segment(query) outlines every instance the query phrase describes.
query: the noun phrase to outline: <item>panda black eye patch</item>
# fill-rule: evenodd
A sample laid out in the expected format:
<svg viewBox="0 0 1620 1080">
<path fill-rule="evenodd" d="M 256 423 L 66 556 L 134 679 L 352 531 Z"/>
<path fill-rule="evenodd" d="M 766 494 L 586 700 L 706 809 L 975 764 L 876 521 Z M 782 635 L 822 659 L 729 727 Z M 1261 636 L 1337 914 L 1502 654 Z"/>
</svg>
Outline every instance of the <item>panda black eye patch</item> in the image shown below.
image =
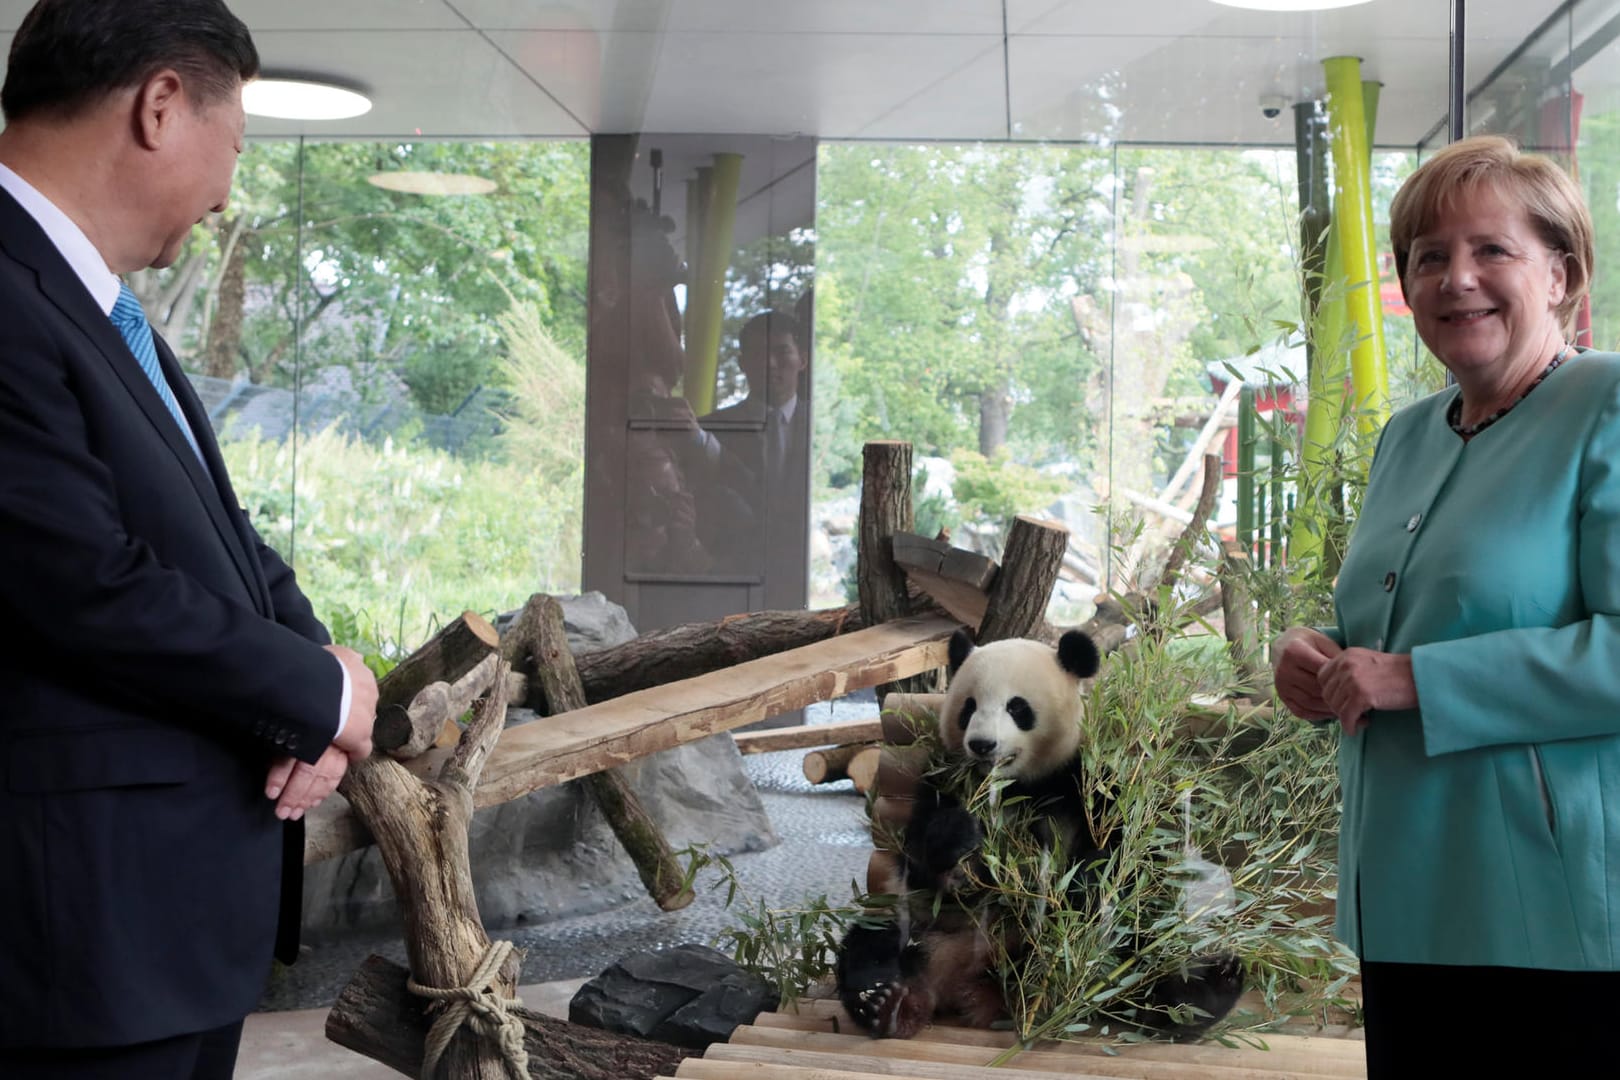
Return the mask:
<svg viewBox="0 0 1620 1080">
<path fill-rule="evenodd" d="M 1008 713 L 1018 728 L 1023 731 L 1030 731 L 1035 727 L 1036 715 L 1034 710 L 1023 697 L 1014 697 L 1008 700 L 1006 707 Z"/>
<path fill-rule="evenodd" d="M 960 712 L 957 718 L 958 726 L 965 731 L 976 709 L 976 702 L 974 698 L 968 697 L 964 701 Z"/>
</svg>

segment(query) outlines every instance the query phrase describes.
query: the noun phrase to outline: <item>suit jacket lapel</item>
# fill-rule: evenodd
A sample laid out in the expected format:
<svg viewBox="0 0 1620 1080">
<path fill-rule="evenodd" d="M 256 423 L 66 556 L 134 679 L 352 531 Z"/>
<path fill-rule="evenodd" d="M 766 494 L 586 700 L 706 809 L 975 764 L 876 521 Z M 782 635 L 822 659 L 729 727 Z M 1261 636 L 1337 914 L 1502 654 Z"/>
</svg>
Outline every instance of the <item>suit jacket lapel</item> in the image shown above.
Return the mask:
<svg viewBox="0 0 1620 1080">
<path fill-rule="evenodd" d="M 255 559 L 251 558 L 222 498 L 225 472 L 207 417 L 173 355 L 161 338 L 154 334 L 164 372 L 191 425 L 215 475 L 221 477 L 221 487 L 217 488 L 154 388 L 130 352 L 126 342 L 34 219 L 5 191 L 0 188 L 0 243 L 20 262 L 34 269 L 41 294 L 67 317 L 102 356 L 148 422 L 156 427 L 169 449 L 178 458 L 257 605 L 268 611 L 266 587 Z"/>
<path fill-rule="evenodd" d="M 154 332 L 154 340 L 162 370 L 194 434 L 207 466 L 206 471 L 143 373 L 141 378 L 163 411 L 166 442 L 182 459 L 193 484 L 232 555 L 261 613 L 270 614 L 271 602 L 263 570 L 241 526 L 241 514 L 217 440 L 213 437 L 211 421 L 202 402 L 166 341 Z"/>
</svg>

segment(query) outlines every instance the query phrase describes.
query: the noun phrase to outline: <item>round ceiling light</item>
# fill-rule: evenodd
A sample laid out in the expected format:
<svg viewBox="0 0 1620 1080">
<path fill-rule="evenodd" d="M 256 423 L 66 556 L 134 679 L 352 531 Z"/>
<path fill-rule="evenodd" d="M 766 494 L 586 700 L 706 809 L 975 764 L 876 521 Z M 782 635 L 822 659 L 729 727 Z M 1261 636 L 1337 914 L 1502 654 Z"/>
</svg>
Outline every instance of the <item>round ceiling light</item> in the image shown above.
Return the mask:
<svg viewBox="0 0 1620 1080">
<path fill-rule="evenodd" d="M 354 89 L 319 80 L 291 77 L 265 77 L 248 82 L 243 89 L 243 105 L 245 113 L 262 117 L 296 120 L 338 120 L 360 116 L 370 111 L 372 104 L 368 97 Z"/>
<path fill-rule="evenodd" d="M 1370 0 L 1212 0 L 1225 6 L 1255 10 L 1278 12 L 1296 12 L 1325 10 L 1349 7 L 1370 2 Z"/>
<path fill-rule="evenodd" d="M 370 184 L 383 189 L 411 194 L 434 196 L 463 196 L 491 194 L 499 186 L 492 180 L 474 175 L 415 171 L 394 171 L 375 174 L 366 178 Z"/>
</svg>

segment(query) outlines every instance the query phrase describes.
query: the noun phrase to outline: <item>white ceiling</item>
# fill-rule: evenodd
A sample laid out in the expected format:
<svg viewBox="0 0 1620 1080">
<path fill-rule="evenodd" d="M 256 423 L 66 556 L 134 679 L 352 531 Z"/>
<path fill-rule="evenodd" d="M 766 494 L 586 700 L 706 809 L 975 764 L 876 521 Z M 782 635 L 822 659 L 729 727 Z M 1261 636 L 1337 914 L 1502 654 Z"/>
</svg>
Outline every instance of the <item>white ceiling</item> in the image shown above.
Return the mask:
<svg viewBox="0 0 1620 1080">
<path fill-rule="evenodd" d="M 368 87 L 376 102 L 373 112 L 354 120 L 303 124 L 253 118 L 249 135 L 335 137 L 546 137 L 629 131 L 806 134 L 830 138 L 1070 139 L 1087 141 L 1292 143 L 1292 118 L 1263 119 L 1258 105 L 1263 94 L 1299 100 L 1322 93 L 1321 59 L 1341 54 L 1362 57 L 1364 77 L 1384 82 L 1377 133 L 1382 145 L 1411 145 L 1445 119 L 1450 3 L 1445 0 L 1375 0 L 1359 7 L 1311 14 L 1250 12 L 1196 0 L 578 0 L 231 0 L 231 7 L 251 26 L 266 69 L 328 75 Z M 1559 6 L 1557 0 L 1469 0 L 1469 82 L 1477 82 Z M 0 46 L 4 46 L 33 0 L 0 0 Z"/>
</svg>

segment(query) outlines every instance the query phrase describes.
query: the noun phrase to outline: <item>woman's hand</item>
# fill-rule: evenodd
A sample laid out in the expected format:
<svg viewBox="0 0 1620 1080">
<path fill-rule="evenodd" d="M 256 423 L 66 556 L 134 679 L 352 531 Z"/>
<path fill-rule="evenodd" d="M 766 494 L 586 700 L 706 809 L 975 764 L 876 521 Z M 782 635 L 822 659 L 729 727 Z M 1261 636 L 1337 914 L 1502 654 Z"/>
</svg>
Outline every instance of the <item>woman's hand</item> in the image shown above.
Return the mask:
<svg viewBox="0 0 1620 1080">
<path fill-rule="evenodd" d="M 1410 655 L 1384 653 L 1362 648 L 1350 648 L 1343 651 L 1320 669 L 1318 676 L 1323 697 L 1340 722 L 1345 735 L 1356 735 L 1368 725 L 1367 713 L 1374 709 L 1399 710 L 1416 708 L 1418 702 Z"/>
<path fill-rule="evenodd" d="M 1321 669 L 1343 651 L 1336 642 L 1315 629 L 1301 626 L 1288 629 L 1273 642 L 1271 655 L 1275 687 L 1284 704 L 1293 715 L 1305 720 L 1321 720 L 1333 718 L 1334 711 L 1323 694 L 1319 679 Z"/>
</svg>

